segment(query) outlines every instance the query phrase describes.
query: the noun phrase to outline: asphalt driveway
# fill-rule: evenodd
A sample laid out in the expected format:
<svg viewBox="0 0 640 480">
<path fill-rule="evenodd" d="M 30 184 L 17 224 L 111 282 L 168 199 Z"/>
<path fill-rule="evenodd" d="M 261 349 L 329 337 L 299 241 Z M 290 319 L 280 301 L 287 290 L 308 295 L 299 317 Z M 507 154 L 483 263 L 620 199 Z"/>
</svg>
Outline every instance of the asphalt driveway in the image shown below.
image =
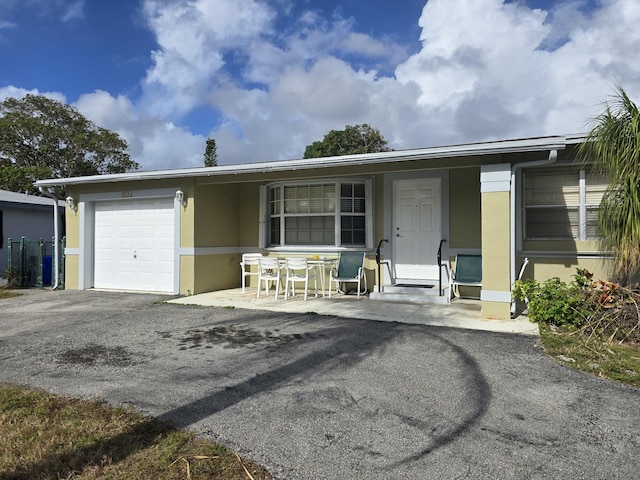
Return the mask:
<svg viewBox="0 0 640 480">
<path fill-rule="evenodd" d="M 640 391 L 576 372 L 548 358 L 537 344 L 537 337 L 312 315 L 159 304 L 161 296 L 90 291 L 29 291 L 26 295 L 0 301 L 0 381 L 28 385 L 63 394 L 84 397 L 99 396 L 114 404 L 131 404 L 141 410 L 217 440 L 264 465 L 278 478 L 305 479 L 634 479 L 640 470 Z"/>
</svg>

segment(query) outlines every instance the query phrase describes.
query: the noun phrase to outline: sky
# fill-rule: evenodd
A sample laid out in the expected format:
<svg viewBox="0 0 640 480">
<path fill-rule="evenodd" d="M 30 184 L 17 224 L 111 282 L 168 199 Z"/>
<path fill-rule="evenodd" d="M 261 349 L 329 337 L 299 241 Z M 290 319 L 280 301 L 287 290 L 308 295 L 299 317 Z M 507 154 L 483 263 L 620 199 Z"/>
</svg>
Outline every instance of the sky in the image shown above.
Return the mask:
<svg viewBox="0 0 640 480">
<path fill-rule="evenodd" d="M 615 85 L 622 85 L 633 101 L 640 102 L 640 0 L 341 0 L 0 0 L 0 99 L 38 93 L 70 104 L 98 125 L 116 132 L 128 142 L 130 154 L 143 170 L 202 167 L 206 138 L 215 138 L 220 165 L 302 158 L 306 146 L 333 130 L 364 123 L 379 129 L 391 148 L 399 150 L 485 141 L 587 132 L 591 121 L 615 92 Z"/>
</svg>

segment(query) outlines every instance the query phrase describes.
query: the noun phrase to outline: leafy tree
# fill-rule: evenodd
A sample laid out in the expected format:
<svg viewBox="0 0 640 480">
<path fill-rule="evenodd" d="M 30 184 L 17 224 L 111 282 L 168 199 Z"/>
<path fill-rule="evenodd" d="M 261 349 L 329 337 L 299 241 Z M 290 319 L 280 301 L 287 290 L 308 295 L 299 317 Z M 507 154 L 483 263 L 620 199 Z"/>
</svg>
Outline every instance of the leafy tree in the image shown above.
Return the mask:
<svg viewBox="0 0 640 480">
<path fill-rule="evenodd" d="M 381 152 L 390 151 L 387 140 L 382 135 L 379 130 L 366 124 L 352 126 L 347 125 L 344 130 L 332 130 L 324 136 L 323 140 L 314 142 L 305 148 L 304 158 L 312 158 Z"/>
<path fill-rule="evenodd" d="M 115 133 L 96 125 L 70 106 L 42 96 L 28 95 L 21 99 L 9 98 L 0 103 L 0 188 L 23 192 L 38 193 L 33 184 L 33 180 L 45 178 L 64 178 L 77 176 L 122 173 L 139 168 L 138 164 L 132 160 L 127 152 L 128 144 Z M 57 188 L 56 193 L 61 197 L 65 195 L 64 188 Z"/>
<path fill-rule="evenodd" d="M 631 101 L 622 86 L 618 85 L 612 99 L 604 104 L 604 112 L 593 119 L 593 127 L 579 150 L 579 160 L 584 164 L 592 162 L 594 171 L 604 174 L 609 179 L 609 186 L 601 202 L 598 214 L 598 221 L 604 250 L 612 252 L 614 256 L 612 276 L 614 280 L 627 286 L 640 268 L 640 112 L 637 105 Z"/>
<path fill-rule="evenodd" d="M 217 166 L 218 162 L 217 155 L 217 147 L 215 139 L 209 138 L 206 142 L 206 146 L 204 156 L 204 166 L 207 167 Z"/>
</svg>

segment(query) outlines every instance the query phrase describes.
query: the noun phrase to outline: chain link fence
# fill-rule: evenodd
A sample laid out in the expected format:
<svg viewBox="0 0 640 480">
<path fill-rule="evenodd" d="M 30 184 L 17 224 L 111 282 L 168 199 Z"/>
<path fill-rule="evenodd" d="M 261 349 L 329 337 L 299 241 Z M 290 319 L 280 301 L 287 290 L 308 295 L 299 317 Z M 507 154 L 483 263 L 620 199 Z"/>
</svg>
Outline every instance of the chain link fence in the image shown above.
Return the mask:
<svg viewBox="0 0 640 480">
<path fill-rule="evenodd" d="M 18 240 L 8 239 L 8 265 L 5 277 L 10 285 L 16 287 L 41 287 L 54 285 L 57 277 L 55 269 L 54 255 L 59 254 L 56 251 L 54 238 L 47 242 L 42 239 L 30 239 L 22 237 Z M 62 280 L 59 287 L 64 288 L 64 255 L 60 255 L 61 269 L 60 273 Z M 58 252 L 64 252 L 65 239 L 63 238 Z"/>
</svg>

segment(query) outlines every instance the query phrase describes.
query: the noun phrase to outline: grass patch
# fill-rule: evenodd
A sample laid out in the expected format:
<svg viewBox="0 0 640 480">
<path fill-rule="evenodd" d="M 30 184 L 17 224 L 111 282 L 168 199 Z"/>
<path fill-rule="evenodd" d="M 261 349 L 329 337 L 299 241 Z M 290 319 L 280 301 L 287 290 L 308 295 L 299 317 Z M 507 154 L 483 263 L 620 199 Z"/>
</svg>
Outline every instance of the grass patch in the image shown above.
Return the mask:
<svg viewBox="0 0 640 480">
<path fill-rule="evenodd" d="M 72 478 L 78 480 L 101 479 L 128 479 L 132 478 L 165 480 L 172 479 L 271 479 L 270 474 L 257 464 L 241 458 L 223 446 L 197 438 L 192 434 L 125 408 L 113 408 L 98 400 L 86 401 L 64 397 L 26 388 L 0 384 L 0 435 L 2 446 L 0 450 L 0 479 L 31 479 Z"/>
<path fill-rule="evenodd" d="M 21 293 L 17 292 L 14 290 L 9 289 L 5 287 L 0 287 L 0 299 L 14 297 L 22 295 Z"/>
<path fill-rule="evenodd" d="M 640 388 L 640 348 L 635 344 L 622 344 L 605 340 L 596 336 L 588 336 L 572 327 L 561 327 L 540 323 L 540 330 L 541 340 L 548 354 L 569 367 L 621 383 Z"/>
</svg>

